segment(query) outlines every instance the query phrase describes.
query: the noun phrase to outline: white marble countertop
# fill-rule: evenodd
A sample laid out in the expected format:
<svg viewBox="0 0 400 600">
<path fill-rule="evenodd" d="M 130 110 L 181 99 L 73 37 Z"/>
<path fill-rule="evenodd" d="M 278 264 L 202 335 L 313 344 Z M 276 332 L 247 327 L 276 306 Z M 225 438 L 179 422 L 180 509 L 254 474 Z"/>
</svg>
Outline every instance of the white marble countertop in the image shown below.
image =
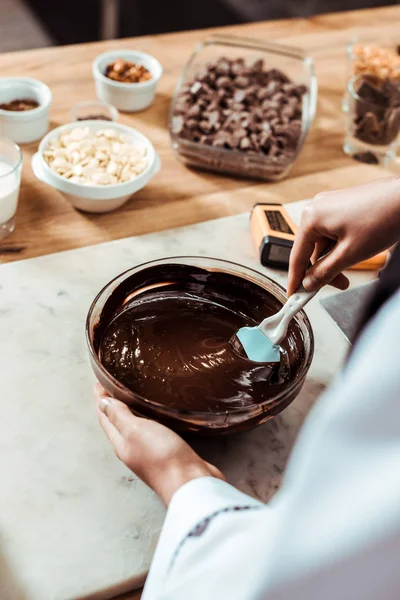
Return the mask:
<svg viewBox="0 0 400 600">
<path fill-rule="evenodd" d="M 66 600 L 76 598 L 107 598 L 141 584 L 150 562 L 165 512 L 159 500 L 116 459 L 96 420 L 92 395 L 93 375 L 89 365 L 84 333 L 86 313 L 96 293 L 112 277 L 136 264 L 160 257 L 182 255 L 206 255 L 233 260 L 262 271 L 251 241 L 247 214 L 168 231 L 132 238 L 0 266 L 0 354 L 2 358 L 0 441 L 0 600 Z M 200 440 L 195 444 L 200 453 L 224 471 L 232 484 L 266 502 L 279 485 L 288 455 L 300 426 L 313 403 L 338 370 L 346 352 L 347 342 L 315 298 L 307 308 L 315 334 L 315 357 L 303 390 L 295 401 L 280 416 L 251 432 L 220 440 Z M 354 272 L 353 283 L 365 283 L 371 276 Z M 270 272 L 274 279 L 285 284 L 286 273 Z M 299 207 L 290 209 L 295 218 Z"/>
</svg>

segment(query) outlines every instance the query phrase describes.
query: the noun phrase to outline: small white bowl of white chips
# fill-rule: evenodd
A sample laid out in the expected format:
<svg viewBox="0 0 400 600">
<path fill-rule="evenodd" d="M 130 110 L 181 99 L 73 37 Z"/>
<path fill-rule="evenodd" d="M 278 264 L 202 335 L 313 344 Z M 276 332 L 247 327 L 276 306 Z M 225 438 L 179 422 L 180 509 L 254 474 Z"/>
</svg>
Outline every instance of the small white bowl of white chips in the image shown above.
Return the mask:
<svg viewBox="0 0 400 600">
<path fill-rule="evenodd" d="M 135 193 L 147 185 L 160 168 L 160 160 L 150 140 L 138 131 L 121 124 L 98 120 L 89 120 L 62 126 L 53 130 L 42 139 L 38 151 L 32 158 L 32 169 L 38 179 L 54 187 L 66 197 L 74 207 L 82 211 L 99 213 L 112 211 L 121 206 Z"/>
</svg>

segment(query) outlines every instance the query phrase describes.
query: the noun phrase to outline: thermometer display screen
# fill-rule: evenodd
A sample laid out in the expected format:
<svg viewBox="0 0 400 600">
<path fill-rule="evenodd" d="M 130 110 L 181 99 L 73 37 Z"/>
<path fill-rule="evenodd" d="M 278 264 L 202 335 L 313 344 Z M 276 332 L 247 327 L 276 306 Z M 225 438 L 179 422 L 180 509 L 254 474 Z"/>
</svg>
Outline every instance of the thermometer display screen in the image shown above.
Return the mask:
<svg viewBox="0 0 400 600">
<path fill-rule="evenodd" d="M 272 262 L 277 263 L 289 264 L 289 262 L 291 247 L 281 245 L 277 244 L 271 244 L 268 255 L 268 260 Z"/>
<path fill-rule="evenodd" d="M 293 231 L 285 219 L 281 212 L 270 210 L 266 210 L 265 215 L 271 230 L 278 232 L 294 235 Z"/>
</svg>

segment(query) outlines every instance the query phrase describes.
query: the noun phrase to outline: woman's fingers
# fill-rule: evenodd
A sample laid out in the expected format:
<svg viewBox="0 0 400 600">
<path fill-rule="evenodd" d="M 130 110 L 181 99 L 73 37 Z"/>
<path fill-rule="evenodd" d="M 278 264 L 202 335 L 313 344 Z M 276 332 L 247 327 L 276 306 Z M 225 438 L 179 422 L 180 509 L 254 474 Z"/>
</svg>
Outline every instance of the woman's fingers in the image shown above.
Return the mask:
<svg viewBox="0 0 400 600">
<path fill-rule="evenodd" d="M 127 405 L 117 400 L 110 398 L 102 387 L 97 383 L 95 390 L 97 404 L 100 411 L 120 434 L 123 437 L 127 437 L 129 433 L 137 427 L 137 424 L 140 419 L 131 412 Z"/>
<path fill-rule="evenodd" d="M 313 264 L 319 260 L 322 256 L 328 252 L 328 250 L 334 246 L 334 241 L 326 237 L 321 237 L 323 238 L 318 239 L 315 245 L 313 253 L 311 257 L 311 263 Z"/>
<path fill-rule="evenodd" d="M 123 438 L 120 433 L 109 420 L 105 414 L 98 408 L 97 413 L 100 424 L 104 431 L 114 448 L 117 454 L 119 454 L 122 448 L 123 442 Z"/>
<path fill-rule="evenodd" d="M 350 283 L 349 278 L 348 280 L 347 276 L 342 273 L 341 273 L 331 281 L 329 285 L 330 285 L 340 290 L 345 290 L 349 287 Z"/>
<path fill-rule="evenodd" d="M 346 277 L 340 272 L 348 266 L 348 260 L 346 256 L 346 248 L 344 243 L 338 243 L 326 256 L 316 262 L 307 272 L 303 280 L 304 287 L 309 291 L 315 291 L 327 284 L 329 284 L 336 280 L 337 287 L 342 286 L 338 289 L 346 289 L 349 283 Z"/>
<path fill-rule="evenodd" d="M 343 244 L 336 244 L 326 257 L 321 258 L 329 249 L 335 241 L 326 237 L 317 237 L 315 233 L 305 227 L 303 231 L 300 229 L 296 238 L 291 252 L 288 283 L 288 297 L 303 283 L 307 290 L 312 291 L 321 287 L 324 285 L 329 284 L 341 290 L 346 290 L 349 286 L 349 279 L 340 271 L 348 266 L 343 248 Z M 310 262 L 314 265 L 308 270 Z"/>
<path fill-rule="evenodd" d="M 311 263 L 315 264 L 332 246 L 333 241 L 328 238 L 322 238 L 315 243 L 315 248 L 311 259 Z M 350 283 L 348 278 L 342 273 L 338 274 L 329 284 L 330 285 L 337 288 L 337 289 L 344 290 L 348 288 Z"/>
<path fill-rule="evenodd" d="M 296 236 L 293 247 L 290 254 L 290 259 L 287 292 L 288 296 L 292 295 L 301 284 L 308 267 L 311 258 L 314 252 L 317 239 L 313 233 L 307 230 L 300 228 Z"/>
</svg>

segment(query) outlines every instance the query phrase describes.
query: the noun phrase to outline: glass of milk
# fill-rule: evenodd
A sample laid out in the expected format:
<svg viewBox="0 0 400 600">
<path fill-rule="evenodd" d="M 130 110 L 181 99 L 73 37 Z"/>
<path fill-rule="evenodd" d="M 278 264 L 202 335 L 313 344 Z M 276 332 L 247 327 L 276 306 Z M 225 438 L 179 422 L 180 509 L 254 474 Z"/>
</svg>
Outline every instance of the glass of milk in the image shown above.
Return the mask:
<svg viewBox="0 0 400 600">
<path fill-rule="evenodd" d="M 0 137 L 0 241 L 14 231 L 15 225 L 15 218 L 18 202 L 20 187 L 22 164 L 22 154 L 18 145 L 6 138 Z"/>
</svg>

